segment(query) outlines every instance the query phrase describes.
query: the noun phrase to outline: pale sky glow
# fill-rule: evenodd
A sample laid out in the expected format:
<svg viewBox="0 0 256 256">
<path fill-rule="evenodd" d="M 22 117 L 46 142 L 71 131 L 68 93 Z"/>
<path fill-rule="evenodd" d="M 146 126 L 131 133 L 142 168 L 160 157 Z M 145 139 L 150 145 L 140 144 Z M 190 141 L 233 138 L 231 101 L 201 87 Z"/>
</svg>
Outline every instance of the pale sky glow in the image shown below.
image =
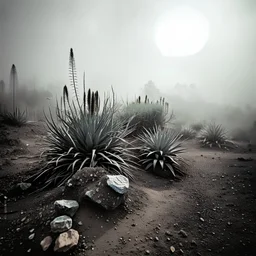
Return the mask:
<svg viewBox="0 0 256 256">
<path fill-rule="evenodd" d="M 199 52 L 203 49 L 207 42 L 209 37 L 209 24 L 206 18 L 198 11 L 190 7 L 186 6 L 181 6 L 170 11 L 166 12 L 156 25 L 156 43 L 162 55 L 167 56 L 186 56 L 193 55 Z"/>
<path fill-rule="evenodd" d="M 86 71 L 86 84 L 95 90 L 106 91 L 110 89 L 112 85 L 117 95 L 126 99 L 127 95 L 139 95 L 145 84 L 150 80 L 154 82 L 162 93 L 171 93 L 176 84 L 196 84 L 198 93 L 206 100 L 213 100 L 219 103 L 227 103 L 239 105 L 248 103 L 256 105 L 255 94 L 256 74 L 256 0 L 114 0 L 0 0 L 0 79 L 8 83 L 12 64 L 16 64 L 20 84 L 33 85 L 46 88 L 53 88 L 57 91 L 62 91 L 62 86 L 69 83 L 69 51 L 71 47 L 74 49 L 79 86 L 82 92 L 83 71 Z"/>
</svg>

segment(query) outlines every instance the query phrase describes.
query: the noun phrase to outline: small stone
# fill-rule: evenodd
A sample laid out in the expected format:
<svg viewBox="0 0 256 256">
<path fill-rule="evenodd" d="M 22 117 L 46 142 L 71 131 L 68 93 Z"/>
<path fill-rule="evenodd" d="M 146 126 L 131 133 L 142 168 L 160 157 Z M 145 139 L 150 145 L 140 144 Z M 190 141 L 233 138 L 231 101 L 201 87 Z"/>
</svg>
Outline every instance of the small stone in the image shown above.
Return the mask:
<svg viewBox="0 0 256 256">
<path fill-rule="evenodd" d="M 181 237 L 187 238 L 188 237 L 187 233 L 183 230 L 182 231 L 181 229 L 179 233 L 183 236 Z"/>
<path fill-rule="evenodd" d="M 165 234 L 168 236 L 172 236 L 171 232 L 170 231 L 166 231 Z"/>
<path fill-rule="evenodd" d="M 155 237 L 155 241 L 159 241 L 159 238 L 157 237 Z"/>
<path fill-rule="evenodd" d="M 44 238 L 40 243 L 41 246 L 43 251 L 45 251 L 49 248 L 52 243 L 52 237 L 50 236 L 48 236 Z"/>
<path fill-rule="evenodd" d="M 201 217 L 200 216 L 200 221 L 202 222 L 206 221 Z"/>
<path fill-rule="evenodd" d="M 193 240 L 192 239 L 191 244 L 196 246 L 197 244 L 195 240 Z"/>
<path fill-rule="evenodd" d="M 145 252 L 146 255 L 149 255 L 150 253 L 149 249 L 148 251 L 147 249 Z"/>
<path fill-rule="evenodd" d="M 50 224 L 51 228 L 51 231 L 55 233 L 59 233 L 64 232 L 68 230 L 72 227 L 72 220 L 69 216 L 63 215 L 64 216 L 60 216 L 54 219 Z"/>
<path fill-rule="evenodd" d="M 25 191 L 29 188 L 30 188 L 32 184 L 30 183 L 26 183 L 20 182 L 22 183 L 19 183 L 15 186 L 18 186 L 16 187 L 23 191 Z"/>
<path fill-rule="evenodd" d="M 66 200 L 62 199 L 64 200 L 58 200 L 54 202 L 55 209 L 58 214 L 63 215 L 67 215 L 71 217 L 73 217 L 77 211 L 79 207 L 79 205 L 77 201 L 73 200 Z"/>
<path fill-rule="evenodd" d="M 26 217 L 25 217 L 21 219 L 21 222 L 24 222 L 26 219 Z"/>
<path fill-rule="evenodd" d="M 80 226 L 84 225 L 83 224 L 82 221 L 79 221 L 78 224 Z"/>
<path fill-rule="evenodd" d="M 33 233 L 34 231 L 34 229 L 32 229 L 28 232 Z"/>
<path fill-rule="evenodd" d="M 59 252 L 66 252 L 72 248 L 73 247 L 77 245 L 79 240 L 79 234 L 76 230 L 72 229 L 67 230 L 69 231 L 60 234 L 58 238 L 57 238 L 55 242 L 54 251 Z"/>
<path fill-rule="evenodd" d="M 27 252 L 30 253 L 31 251 L 31 249 L 28 249 Z"/>
<path fill-rule="evenodd" d="M 31 240 L 35 237 L 35 233 L 32 233 L 29 237 L 28 236 L 29 240 Z"/>
<path fill-rule="evenodd" d="M 170 250 L 173 254 L 175 252 L 175 248 L 176 247 L 172 246 L 171 245 Z"/>
</svg>

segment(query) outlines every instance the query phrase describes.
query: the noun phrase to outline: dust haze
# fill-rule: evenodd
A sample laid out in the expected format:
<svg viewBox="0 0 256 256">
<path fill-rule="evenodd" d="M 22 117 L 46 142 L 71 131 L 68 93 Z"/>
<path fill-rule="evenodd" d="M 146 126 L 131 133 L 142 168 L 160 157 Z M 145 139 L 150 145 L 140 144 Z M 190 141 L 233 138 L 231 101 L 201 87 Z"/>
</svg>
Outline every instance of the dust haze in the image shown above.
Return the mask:
<svg viewBox="0 0 256 256">
<path fill-rule="evenodd" d="M 18 72 L 19 84 L 49 89 L 53 94 L 62 92 L 63 85 L 69 84 L 68 67 L 68 59 L 70 47 L 74 49 L 79 84 L 82 89 L 83 72 L 86 72 L 86 85 L 95 90 L 108 91 L 112 86 L 119 97 L 132 99 L 136 96 L 145 94 L 145 85 L 151 80 L 158 94 L 164 97 L 168 100 L 176 115 L 183 123 L 209 119 L 217 119 L 229 127 L 246 125 L 251 126 L 255 119 L 256 95 L 255 91 L 256 79 L 256 1 L 252 0 L 190 0 L 185 1 L 163 0 L 128 0 L 76 0 L 72 1 L 62 0 L 0 0 L 0 80 L 4 80 L 8 85 L 11 66 L 15 64 Z M 200 11 L 207 19 L 209 23 L 209 39 L 204 48 L 197 54 L 185 57 L 163 57 L 155 44 L 155 25 L 157 21 L 166 10 L 174 8 L 181 4 L 186 4 Z"/>
</svg>

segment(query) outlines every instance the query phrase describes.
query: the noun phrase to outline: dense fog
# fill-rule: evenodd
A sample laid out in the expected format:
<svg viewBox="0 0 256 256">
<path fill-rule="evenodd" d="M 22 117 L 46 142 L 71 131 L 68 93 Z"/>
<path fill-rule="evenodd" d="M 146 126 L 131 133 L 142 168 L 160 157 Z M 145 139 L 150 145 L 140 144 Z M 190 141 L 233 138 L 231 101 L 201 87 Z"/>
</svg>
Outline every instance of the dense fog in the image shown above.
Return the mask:
<svg viewBox="0 0 256 256">
<path fill-rule="evenodd" d="M 0 0 L 0 80 L 4 80 L 8 85 L 11 66 L 15 64 L 17 68 L 19 84 L 48 89 L 54 93 L 61 92 L 64 84 L 69 84 L 68 65 L 69 49 L 74 49 L 79 84 L 82 91 L 83 72 L 86 72 L 86 85 L 96 90 L 109 91 L 112 85 L 117 95 L 125 99 L 145 94 L 145 84 L 152 82 L 156 88 L 157 94 L 165 97 L 177 114 L 190 121 L 216 117 L 233 106 L 240 109 L 233 109 L 228 120 L 226 116 L 219 120 L 227 122 L 245 123 L 243 112 L 238 111 L 251 111 L 248 125 L 252 124 L 255 117 L 256 95 L 255 89 L 256 81 L 256 1 L 252 0 L 189 0 L 185 1 L 175 0 L 104 0 Z M 180 57 L 163 56 L 157 46 L 155 40 L 156 23 L 167 10 L 171 10 L 181 4 L 190 6 L 204 15 L 209 24 L 209 37 L 204 47 L 195 55 Z"/>
</svg>

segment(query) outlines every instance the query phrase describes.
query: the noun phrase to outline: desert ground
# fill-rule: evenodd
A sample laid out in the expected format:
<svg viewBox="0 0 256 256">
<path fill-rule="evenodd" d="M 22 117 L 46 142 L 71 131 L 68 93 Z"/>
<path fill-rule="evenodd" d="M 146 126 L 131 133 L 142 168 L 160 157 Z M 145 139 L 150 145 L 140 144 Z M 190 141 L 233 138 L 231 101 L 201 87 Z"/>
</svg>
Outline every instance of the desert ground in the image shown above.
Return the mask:
<svg viewBox="0 0 256 256">
<path fill-rule="evenodd" d="M 90 256 L 113 255 L 163 255 L 231 256 L 256 256 L 256 147 L 249 151 L 246 144 L 240 143 L 238 147 L 230 152 L 221 150 L 203 149 L 192 140 L 185 143 L 186 151 L 183 155 L 188 164 L 187 175 L 183 180 L 175 181 L 156 177 L 149 173 L 139 171 L 134 173 L 135 181 L 131 182 L 126 204 L 113 211 L 105 211 L 90 202 L 81 205 L 74 218 L 73 228 L 80 233 L 79 245 L 64 255 Z M 53 204 L 56 199 L 64 199 L 60 188 L 26 195 L 8 194 L 10 188 L 17 183 L 23 181 L 40 167 L 42 160 L 39 155 L 48 147 L 44 140 L 47 130 L 43 122 L 32 122 L 20 128 L 1 125 L 0 132 L 0 188 L 1 196 L 0 221 L 1 225 L 0 234 L 0 256 L 11 255 L 62 255 L 62 253 L 53 253 L 50 247 L 45 253 L 41 248 L 40 241 L 50 233 L 49 222 L 54 218 L 54 209 Z M 8 193 L 7 210 L 4 214 L 3 199 Z M 28 239 L 32 231 L 35 235 L 33 239 Z"/>
</svg>

